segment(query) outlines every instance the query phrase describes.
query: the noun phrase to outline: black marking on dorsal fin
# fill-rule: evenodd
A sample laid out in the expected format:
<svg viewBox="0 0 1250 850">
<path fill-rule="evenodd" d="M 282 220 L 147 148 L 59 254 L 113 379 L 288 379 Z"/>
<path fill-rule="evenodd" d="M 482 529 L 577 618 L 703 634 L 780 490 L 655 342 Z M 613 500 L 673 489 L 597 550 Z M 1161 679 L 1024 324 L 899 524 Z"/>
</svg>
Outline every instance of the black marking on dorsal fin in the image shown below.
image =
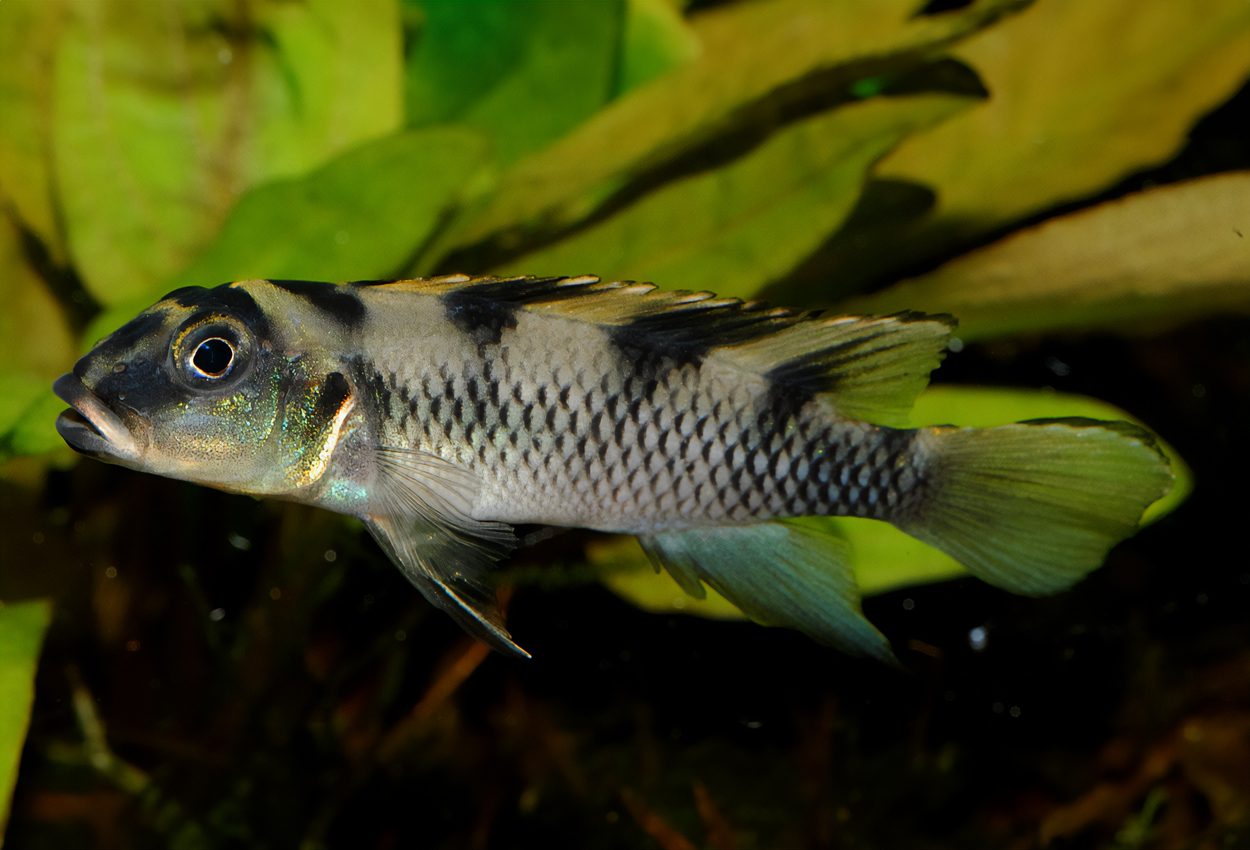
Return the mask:
<svg viewBox="0 0 1250 850">
<path fill-rule="evenodd" d="M 956 321 L 950 316 L 908 312 L 886 317 L 843 317 L 813 324 L 790 335 L 762 341 L 734 354 L 762 371 L 770 387 L 762 409 L 796 410 L 819 395 L 830 395 L 842 413 L 858 420 L 897 427 L 905 423 L 907 413 L 928 381 L 928 375 L 943 359 L 947 338 Z"/>
<path fill-rule="evenodd" d="M 953 329 L 957 320 L 946 314 L 926 314 L 912 311 L 881 317 L 881 321 L 894 319 L 898 324 L 882 324 L 871 331 L 825 348 L 815 350 L 778 365 L 765 376 L 776 386 L 782 386 L 793 392 L 809 397 L 824 393 L 837 393 L 840 384 L 855 375 L 849 366 L 864 357 L 865 350 L 884 351 L 912 344 L 910 340 L 899 336 L 897 326 L 921 322 L 937 322 Z M 888 337 L 896 337 L 884 346 L 872 345 Z"/>
<path fill-rule="evenodd" d="M 602 321 L 616 347 L 635 355 L 640 354 L 686 362 L 699 362 L 712 348 L 748 342 L 819 314 L 767 306 L 761 302 L 744 302 L 734 298 L 718 298 L 711 292 L 660 291 L 653 284 L 630 281 L 603 282 L 593 276 L 573 278 L 481 278 L 446 281 L 450 288 L 442 294 L 450 319 L 467 332 L 482 336 L 486 341 L 497 342 L 504 327 L 514 327 L 516 311 L 536 304 L 561 304 L 567 315 L 576 317 L 583 308 L 588 321 Z"/>
<path fill-rule="evenodd" d="M 447 319 L 461 331 L 475 340 L 479 347 L 499 344 L 504 328 L 514 328 L 516 324 L 516 311 L 520 309 L 518 305 L 504 301 L 464 294 L 458 290 L 441 296 Z"/>
<path fill-rule="evenodd" d="M 609 328 L 609 335 L 614 345 L 623 350 L 636 351 L 672 359 L 680 363 L 688 362 L 698 364 L 712 349 L 739 344 L 773 333 L 815 314 L 780 308 L 768 308 L 764 302 L 742 302 L 736 299 L 716 299 L 712 293 L 691 293 L 677 306 L 666 306 L 653 312 L 641 312 L 626 323 Z"/>
<path fill-rule="evenodd" d="M 328 314 L 350 328 L 358 327 L 365 319 L 367 309 L 359 297 L 350 287 L 323 282 L 269 279 L 269 283 L 278 288 L 303 298 L 323 312 Z"/>
<path fill-rule="evenodd" d="M 542 278 L 520 277 L 516 278 L 481 278 L 473 279 L 441 295 L 448 320 L 463 332 L 475 339 L 479 346 L 499 344 L 504 329 L 516 327 L 516 313 L 527 304 L 585 296 L 587 287 L 598 282 L 598 278 Z"/>
<path fill-rule="evenodd" d="M 444 298 L 453 296 L 462 300 L 484 300 L 520 306 L 541 302 L 558 301 L 586 296 L 612 284 L 602 284 L 598 278 L 593 276 L 573 277 L 538 277 L 520 276 L 509 278 L 485 277 L 470 279 L 458 285 L 453 281 Z"/>
</svg>

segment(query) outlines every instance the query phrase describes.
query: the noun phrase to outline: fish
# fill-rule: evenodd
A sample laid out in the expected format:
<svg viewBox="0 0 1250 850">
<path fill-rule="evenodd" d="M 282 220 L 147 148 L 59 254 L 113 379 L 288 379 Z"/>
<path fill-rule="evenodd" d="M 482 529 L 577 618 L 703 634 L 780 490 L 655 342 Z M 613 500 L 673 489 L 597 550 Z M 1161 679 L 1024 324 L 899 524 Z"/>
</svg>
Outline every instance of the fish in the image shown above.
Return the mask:
<svg viewBox="0 0 1250 850">
<path fill-rule="evenodd" d="M 1136 532 L 1144 510 L 1172 487 L 1172 472 L 1152 433 L 1127 422 L 1074 419 L 1037 420 L 988 428 L 908 426 L 908 412 L 944 355 L 955 320 L 944 315 L 836 316 L 598 277 L 447 277 L 339 283 L 257 279 L 176 290 L 101 341 L 53 385 L 69 407 L 55 424 L 72 449 L 105 462 L 233 492 L 290 500 L 357 517 L 413 585 L 475 637 L 506 654 L 528 657 L 506 628 L 490 573 L 518 547 L 525 527 L 582 528 L 635 535 L 651 563 L 696 598 L 712 587 L 760 624 L 793 628 L 844 652 L 895 663 L 890 642 L 863 614 L 845 540 L 803 517 L 851 516 L 883 521 L 948 554 L 985 582 L 1018 594 L 1043 595 L 1064 590 L 1101 565 L 1111 547 Z"/>
</svg>

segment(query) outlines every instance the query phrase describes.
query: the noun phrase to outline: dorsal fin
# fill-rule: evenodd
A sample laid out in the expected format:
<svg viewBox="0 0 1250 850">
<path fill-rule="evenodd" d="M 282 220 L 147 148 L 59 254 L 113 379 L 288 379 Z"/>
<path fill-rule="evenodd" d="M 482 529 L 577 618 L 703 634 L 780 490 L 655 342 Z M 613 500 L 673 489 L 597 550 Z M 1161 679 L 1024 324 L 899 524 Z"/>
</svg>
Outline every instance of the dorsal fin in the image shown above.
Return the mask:
<svg viewBox="0 0 1250 850">
<path fill-rule="evenodd" d="M 538 278 L 534 277 L 497 278 L 455 275 L 438 278 L 422 279 L 368 285 L 441 297 L 461 303 L 477 300 L 553 316 L 560 316 L 619 329 L 622 335 L 672 348 L 698 347 L 703 349 L 736 344 L 759 338 L 815 317 L 817 313 L 781 308 L 771 308 L 762 302 L 719 297 L 707 291 L 659 290 L 654 284 L 629 281 L 603 281 L 594 276 Z"/>
<path fill-rule="evenodd" d="M 644 351 L 664 351 L 693 358 L 712 356 L 765 377 L 780 390 L 800 396 L 828 395 L 843 416 L 882 425 L 903 426 L 917 396 L 927 384 L 929 373 L 939 365 L 955 320 L 948 316 L 905 313 L 880 318 L 859 316 L 823 317 L 817 312 L 768 307 L 760 302 L 718 297 L 709 292 L 663 291 L 651 284 L 628 281 L 605 282 L 594 276 L 568 278 L 450 276 L 402 281 L 380 286 L 438 296 L 458 305 L 477 302 L 570 318 L 611 328 L 616 342 Z"/>
<path fill-rule="evenodd" d="M 928 383 L 929 373 L 939 365 L 955 322 L 950 316 L 907 313 L 880 318 L 853 316 L 804 321 L 767 336 L 718 351 L 716 355 L 742 368 L 764 375 L 775 388 L 801 396 L 828 395 L 840 414 L 852 419 L 896 427 L 904 426 L 916 398 Z"/>
</svg>

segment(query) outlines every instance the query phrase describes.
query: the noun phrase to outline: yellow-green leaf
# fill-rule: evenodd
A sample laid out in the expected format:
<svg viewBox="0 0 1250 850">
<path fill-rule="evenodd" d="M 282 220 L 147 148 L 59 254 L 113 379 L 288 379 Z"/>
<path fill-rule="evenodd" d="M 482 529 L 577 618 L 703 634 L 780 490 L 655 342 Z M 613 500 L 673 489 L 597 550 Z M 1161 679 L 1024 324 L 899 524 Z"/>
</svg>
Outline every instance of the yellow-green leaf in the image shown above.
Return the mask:
<svg viewBox="0 0 1250 850">
<path fill-rule="evenodd" d="M 758 130 L 765 118 L 778 115 L 821 94 L 845 96 L 849 86 L 862 77 L 914 66 L 950 44 L 1023 5 L 1022 0 L 987 0 L 937 16 L 915 16 L 916 4 L 910 0 L 877 0 L 871 3 L 818 3 L 790 0 L 732 4 L 693 17 L 690 23 L 702 47 L 697 59 L 665 76 L 662 85 L 645 85 L 613 103 L 561 140 L 524 160 L 505 174 L 496 190 L 444 237 L 425 263 L 432 266 L 452 248 L 488 243 L 507 249 L 569 228 L 591 216 L 620 190 L 702 146 L 740 130 Z"/>
<path fill-rule="evenodd" d="M 0 210 L 0 333 L 0 374 L 26 374 L 49 383 L 71 366 L 75 353 L 74 340 L 62 308 L 44 281 L 28 263 L 21 245 L 18 231 L 7 210 Z"/>
<path fill-rule="evenodd" d="M 980 33 L 954 49 L 953 54 L 979 71 L 992 96 L 983 106 L 900 147 L 880 168 L 880 176 L 916 180 L 938 189 L 939 201 L 932 218 L 958 222 L 978 232 L 1093 192 L 1141 168 L 1167 160 L 1181 147 L 1194 120 L 1229 97 L 1250 74 L 1250 5 L 1240 0 L 1206 0 L 1200 3 L 1177 3 L 1170 0 L 1041 0 L 1016 17 Z"/>
<path fill-rule="evenodd" d="M 0 602 L 0 718 L 0 837 L 4 834 L 17 777 L 21 754 L 29 724 L 38 660 L 45 633 L 50 622 L 52 609 L 49 602 L 40 600 L 7 605 Z"/>
<path fill-rule="evenodd" d="M 696 58 L 701 51 L 701 43 L 681 15 L 681 3 L 670 0 L 627 0 L 625 25 L 618 73 L 617 94 L 622 94 Z"/>
<path fill-rule="evenodd" d="M 1250 172 L 1236 172 L 1155 188 L 1045 222 L 954 260 L 928 274 L 843 306 L 851 312 L 886 314 L 905 309 L 951 313 L 959 319 L 958 335 L 963 341 L 1026 332 L 1098 328 L 1157 331 L 1171 325 L 1223 311 L 1250 313 Z"/>
<path fill-rule="evenodd" d="M 515 259 L 497 271 L 528 274 L 594 273 L 610 279 L 648 280 L 669 288 L 710 289 L 724 296 L 750 297 L 763 285 L 789 271 L 842 223 L 858 198 L 864 178 L 871 165 L 909 133 L 942 120 L 968 106 L 971 98 L 937 94 L 895 98 L 878 98 L 828 111 L 778 132 L 753 151 L 726 166 L 669 183 L 604 222 L 570 236 L 547 249 Z"/>
<path fill-rule="evenodd" d="M 867 282 L 889 280 L 896 271 L 912 267 L 1033 214 L 1095 194 L 1139 170 L 1166 162 L 1184 146 L 1189 131 L 1202 116 L 1229 98 L 1250 75 L 1250 5 L 1240 0 L 1177 2 L 1173 0 L 1040 0 L 1024 12 L 980 32 L 955 47 L 952 54 L 975 69 L 991 93 L 986 103 L 933 130 L 912 137 L 878 165 L 877 175 L 891 183 L 933 189 L 937 201 L 926 214 L 910 222 L 858 235 L 827 255 L 822 266 L 843 292 L 854 292 Z"/>
<path fill-rule="evenodd" d="M 423 15 L 417 41 L 406 66 L 406 122 L 414 128 L 454 121 L 479 130 L 493 141 L 496 159 L 506 164 L 547 144 L 586 119 L 612 98 L 626 8 L 622 1 L 584 3 L 434 2 L 412 3 Z"/>
<path fill-rule="evenodd" d="M 365 279 L 394 273 L 429 235 L 485 156 L 486 146 L 480 135 L 462 127 L 440 127 L 398 134 L 355 149 L 305 177 L 259 186 L 241 199 L 213 247 L 173 282 L 177 285 L 234 280 L 253 276 L 333 280 Z"/>
<path fill-rule="evenodd" d="M 394 0 L 271 2 L 132 3 L 114 1 L 73 3 L 57 45 L 53 139 L 56 180 L 73 262 L 90 292 L 105 305 L 146 292 L 184 267 L 214 235 L 241 192 L 261 181 L 303 173 L 361 142 L 394 131 L 401 120 L 400 29 Z"/>
<path fill-rule="evenodd" d="M 57 216 L 51 154 L 53 103 L 52 91 L 55 50 L 66 14 L 66 5 L 58 0 L 44 2 L 0 3 L 0 195 L 12 214 L 43 243 L 53 263 L 63 266 L 67 260 L 63 233 Z"/>
</svg>

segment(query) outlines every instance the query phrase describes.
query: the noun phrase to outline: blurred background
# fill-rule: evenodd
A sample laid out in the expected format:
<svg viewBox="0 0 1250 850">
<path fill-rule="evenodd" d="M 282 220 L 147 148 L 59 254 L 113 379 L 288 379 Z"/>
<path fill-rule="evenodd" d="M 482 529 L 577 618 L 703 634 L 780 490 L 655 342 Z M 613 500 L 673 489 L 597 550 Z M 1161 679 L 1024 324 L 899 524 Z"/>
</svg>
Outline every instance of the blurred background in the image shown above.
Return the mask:
<svg viewBox="0 0 1250 850">
<path fill-rule="evenodd" d="M 0 821 L 5 847 L 812 847 L 1248 847 L 1250 842 L 1250 579 L 1242 536 L 1250 465 L 1250 6 L 1242 0 L 1016 0 L 453 2 L 434 0 L 4 0 L 0 8 Z M 1179 483 L 1104 566 L 1066 594 L 1018 598 L 971 579 L 932 550 L 868 523 L 845 523 L 869 617 L 892 641 L 904 672 L 848 658 L 794 633 L 747 623 L 723 599 L 697 604 L 649 569 L 630 540 L 572 531 L 522 551 L 499 573 L 512 635 L 535 656 L 526 663 L 491 654 L 423 600 L 353 520 L 306 508 L 233 496 L 76 458 L 57 437 L 51 383 L 98 339 L 174 288 L 256 277 L 342 281 L 449 273 L 597 275 L 837 312 L 952 312 L 961 326 L 912 421 L 981 425 L 1066 414 L 1135 419 L 1165 440 Z"/>
</svg>

